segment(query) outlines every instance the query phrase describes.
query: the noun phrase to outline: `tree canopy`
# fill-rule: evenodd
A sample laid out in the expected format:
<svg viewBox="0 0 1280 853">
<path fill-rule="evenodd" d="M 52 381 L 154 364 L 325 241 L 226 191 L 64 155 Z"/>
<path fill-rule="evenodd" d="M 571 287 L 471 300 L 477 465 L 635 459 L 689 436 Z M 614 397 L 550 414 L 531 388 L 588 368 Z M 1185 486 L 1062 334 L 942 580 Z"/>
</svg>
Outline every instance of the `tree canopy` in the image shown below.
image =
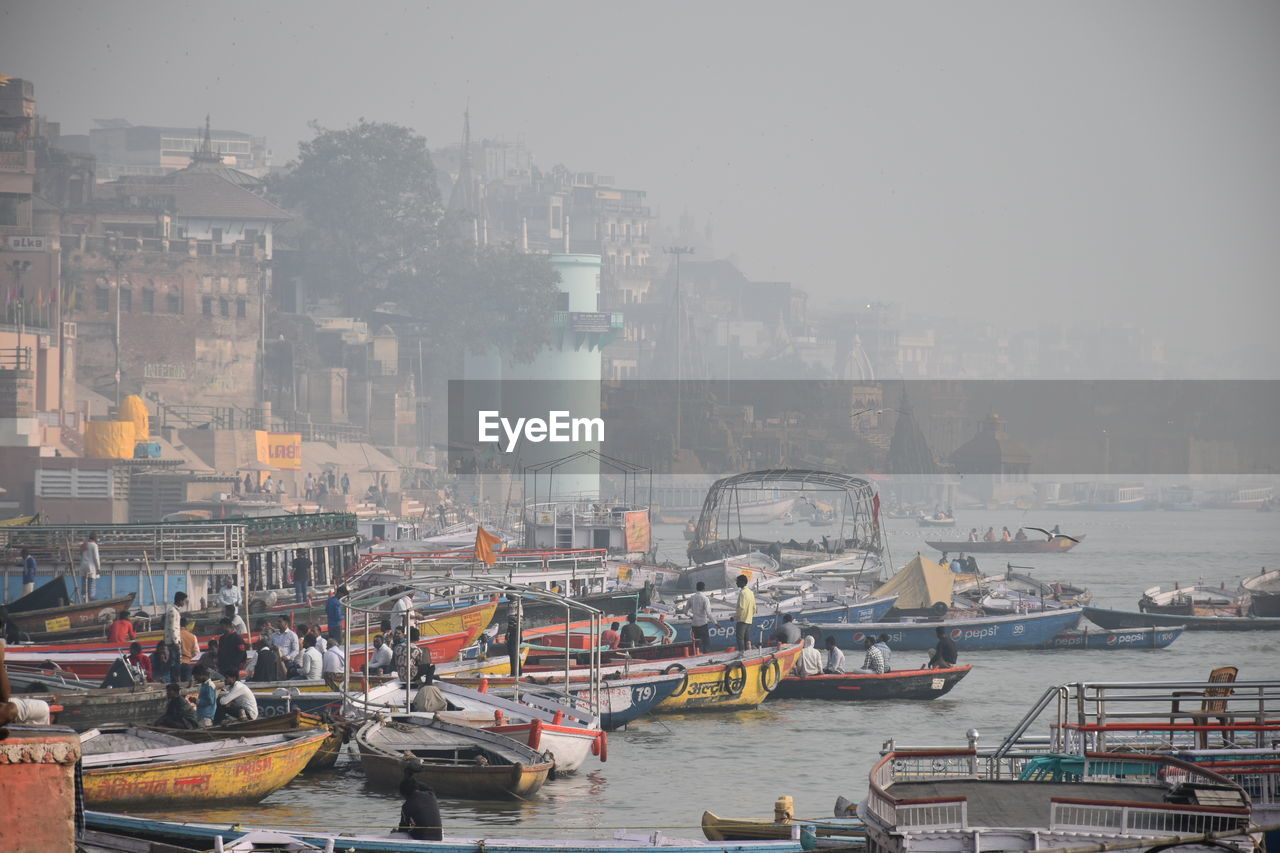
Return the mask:
<svg viewBox="0 0 1280 853">
<path fill-rule="evenodd" d="M 352 316 L 368 316 L 381 302 L 392 301 L 428 330 L 429 345 L 441 354 L 497 347 L 509 360 L 528 361 L 546 341 L 555 305 L 557 277 L 545 256 L 524 254 L 513 246 L 476 246 L 446 217 L 435 169 L 424 138 L 401 125 L 360 121 L 344 130 L 323 129 L 313 122 L 314 138 L 300 145 L 298 159 L 269 185 L 269 192 L 282 204 L 302 216 L 306 285 L 315 294 L 339 299 Z"/>
</svg>

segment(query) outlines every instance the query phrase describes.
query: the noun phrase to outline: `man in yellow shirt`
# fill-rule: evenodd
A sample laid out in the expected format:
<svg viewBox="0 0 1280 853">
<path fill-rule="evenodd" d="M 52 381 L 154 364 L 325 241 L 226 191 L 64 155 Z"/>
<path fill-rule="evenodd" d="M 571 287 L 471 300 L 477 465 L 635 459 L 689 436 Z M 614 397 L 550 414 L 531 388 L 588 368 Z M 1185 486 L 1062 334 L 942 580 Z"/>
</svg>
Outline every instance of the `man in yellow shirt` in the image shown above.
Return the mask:
<svg viewBox="0 0 1280 853">
<path fill-rule="evenodd" d="M 754 594 L 748 586 L 748 578 L 744 573 L 736 578 L 736 584 L 739 589 L 735 616 L 736 646 L 740 653 L 744 653 L 749 647 L 749 632 L 754 619 L 756 610 Z"/>
</svg>

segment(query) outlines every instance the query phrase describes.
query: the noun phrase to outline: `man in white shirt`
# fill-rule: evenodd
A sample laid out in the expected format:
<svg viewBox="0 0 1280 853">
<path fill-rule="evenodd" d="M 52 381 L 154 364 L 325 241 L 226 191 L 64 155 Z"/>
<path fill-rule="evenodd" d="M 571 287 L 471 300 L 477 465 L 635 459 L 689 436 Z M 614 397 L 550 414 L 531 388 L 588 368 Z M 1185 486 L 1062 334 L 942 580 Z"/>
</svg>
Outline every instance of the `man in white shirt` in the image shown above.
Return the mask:
<svg viewBox="0 0 1280 853">
<path fill-rule="evenodd" d="M 187 596 L 185 592 L 179 591 L 174 593 L 173 603 L 166 608 L 163 623 L 164 641 L 168 648 L 169 672 L 152 674 L 158 680 L 162 678 L 169 683 L 178 683 L 180 679 L 181 663 L 181 639 L 182 619 L 181 608 L 186 604 Z"/>
<path fill-rule="evenodd" d="M 94 601 L 96 590 L 96 582 L 100 574 L 101 565 L 99 548 L 96 533 L 91 533 L 81 548 L 80 563 L 79 568 L 85 579 L 84 584 L 84 601 Z"/>
<path fill-rule="evenodd" d="M 692 636 L 696 652 L 706 652 L 710 650 L 710 631 L 709 624 L 711 620 L 711 616 L 709 600 L 705 593 L 706 583 L 699 580 L 696 585 L 696 591 L 689 601 L 689 610 Z"/>
<path fill-rule="evenodd" d="M 272 632 L 270 639 L 271 644 L 276 650 L 287 669 L 290 663 L 295 663 L 301 650 L 297 634 L 291 629 L 285 619 L 280 619 L 279 624 L 279 630 Z"/>
<path fill-rule="evenodd" d="M 237 608 L 237 612 L 242 600 L 241 590 L 238 586 L 234 577 L 229 577 L 225 580 L 223 588 L 218 593 L 218 603 L 225 608 L 229 606 Z"/>
<path fill-rule="evenodd" d="M 839 674 L 845 672 L 844 667 L 845 657 L 843 653 L 839 648 L 833 635 L 826 638 L 827 660 L 823 672 L 829 674 Z M 873 641 L 869 641 L 867 645 L 871 649 Z"/>
<path fill-rule="evenodd" d="M 323 657 L 323 673 L 324 679 L 331 689 L 337 690 L 341 689 L 342 679 L 346 664 L 345 659 L 345 654 L 337 638 L 330 635 L 327 639 L 327 648 Z"/>
<path fill-rule="evenodd" d="M 218 700 L 219 704 L 226 707 L 228 716 L 237 720 L 255 720 L 258 716 L 258 709 L 256 699 L 250 689 L 239 677 L 238 673 L 231 671 L 223 672 L 225 686 Z"/>
<path fill-rule="evenodd" d="M 323 670 L 323 656 L 318 647 L 318 642 L 315 636 L 308 634 L 303 641 L 303 651 L 300 658 L 301 672 L 301 678 L 308 680 L 318 680 L 322 678 Z"/>
<path fill-rule="evenodd" d="M 392 650 L 385 642 L 381 635 L 374 638 L 374 650 L 366 666 L 367 673 L 371 675 L 387 674 L 392 669 Z"/>
<path fill-rule="evenodd" d="M 408 592 L 395 600 L 392 610 L 393 625 L 403 629 L 406 616 L 405 615 L 413 610 L 412 593 Z"/>
</svg>

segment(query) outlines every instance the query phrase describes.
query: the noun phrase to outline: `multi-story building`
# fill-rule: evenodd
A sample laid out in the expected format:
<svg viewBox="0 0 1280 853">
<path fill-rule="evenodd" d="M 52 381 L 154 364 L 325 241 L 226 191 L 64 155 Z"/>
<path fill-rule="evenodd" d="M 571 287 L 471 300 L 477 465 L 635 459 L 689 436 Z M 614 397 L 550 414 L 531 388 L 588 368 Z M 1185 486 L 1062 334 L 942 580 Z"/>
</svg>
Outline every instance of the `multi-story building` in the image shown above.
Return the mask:
<svg viewBox="0 0 1280 853">
<path fill-rule="evenodd" d="M 234 130 L 221 130 L 195 127 L 134 126 L 124 119 L 98 120 L 99 126 L 89 131 L 89 150 L 97 159 L 99 180 L 108 181 L 131 176 L 161 176 L 187 168 L 193 155 L 201 149 L 207 139 L 213 152 L 218 156 L 218 162 L 255 178 L 265 177 L 270 165 L 271 152 L 267 149 L 265 138 Z"/>
</svg>

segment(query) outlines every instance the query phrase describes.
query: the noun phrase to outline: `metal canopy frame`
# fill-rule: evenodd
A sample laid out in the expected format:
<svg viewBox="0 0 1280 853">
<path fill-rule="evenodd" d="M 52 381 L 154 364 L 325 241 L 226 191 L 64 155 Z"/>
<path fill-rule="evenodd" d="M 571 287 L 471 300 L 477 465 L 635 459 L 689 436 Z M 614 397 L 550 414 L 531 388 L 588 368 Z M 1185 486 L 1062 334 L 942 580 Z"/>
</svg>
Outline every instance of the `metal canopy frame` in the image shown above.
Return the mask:
<svg viewBox="0 0 1280 853">
<path fill-rule="evenodd" d="M 864 547 L 877 553 L 882 551 L 882 536 L 879 522 L 877 492 L 873 483 L 861 477 L 813 469 L 783 469 L 759 470 L 719 479 L 709 489 L 689 546 L 690 553 L 714 543 L 713 532 L 721 530 L 729 531 L 736 518 L 738 537 L 742 537 L 741 492 L 775 490 L 839 494 L 843 496 L 840 507 L 840 540 L 855 539 Z"/>
<path fill-rule="evenodd" d="M 546 498 L 548 502 L 554 500 L 554 477 L 557 470 L 581 459 L 591 459 L 623 475 L 622 501 L 634 507 L 644 506 L 652 525 L 652 499 L 653 473 L 651 468 L 639 465 L 605 454 L 593 449 L 587 449 L 561 458 L 523 467 L 521 473 L 525 485 L 526 507 L 539 505 L 539 480 L 542 475 L 546 475 Z M 639 480 L 646 475 L 647 479 L 648 498 L 642 502 L 638 500 Z M 531 526 L 525 522 L 525 547 L 533 547 L 535 534 Z M 529 479 L 532 475 L 532 499 L 530 499 Z"/>
<path fill-rule="evenodd" d="M 354 602 L 356 592 L 351 590 L 340 600 L 345 610 L 343 693 L 350 696 L 351 667 L 348 663 L 351 651 L 353 614 L 363 614 L 366 644 L 372 643 L 374 619 L 380 620 L 392 612 L 382 607 L 406 594 L 422 592 L 450 602 L 456 606 L 464 599 L 505 596 L 517 603 L 526 599 L 562 605 L 565 609 L 565 659 L 563 697 L 567 703 L 579 703 L 570 691 L 571 627 L 574 612 L 589 620 L 592 636 L 598 639 L 602 628 L 603 611 L 572 598 L 538 588 L 485 577 L 460 575 L 452 577 L 421 579 L 408 578 L 359 590 L 360 605 Z M 591 712 L 599 715 L 601 706 L 600 655 L 599 642 L 591 643 L 590 667 L 592 676 L 588 700 Z M 517 647 L 514 665 L 515 699 L 519 700 L 520 655 Z M 405 679 L 405 708 L 409 708 L 415 688 L 415 679 Z M 405 612 L 403 628 L 408 643 L 413 623 L 412 609 Z M 369 678 L 361 678 L 367 708 Z M 521 619 L 522 607 L 516 605 L 515 610 L 518 626 Z M 540 686 L 545 694 L 550 681 Z"/>
</svg>

